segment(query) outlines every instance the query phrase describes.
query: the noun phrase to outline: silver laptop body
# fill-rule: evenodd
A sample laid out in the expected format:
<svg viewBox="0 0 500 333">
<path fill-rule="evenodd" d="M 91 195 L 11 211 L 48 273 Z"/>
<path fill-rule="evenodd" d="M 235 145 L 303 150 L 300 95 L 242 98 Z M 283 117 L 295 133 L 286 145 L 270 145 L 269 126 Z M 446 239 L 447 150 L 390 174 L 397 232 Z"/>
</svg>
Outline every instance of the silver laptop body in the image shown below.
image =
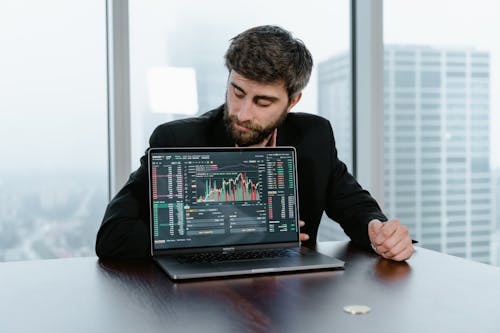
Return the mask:
<svg viewBox="0 0 500 333">
<path fill-rule="evenodd" d="M 342 268 L 344 262 L 300 246 L 298 219 L 298 198 L 295 148 L 291 147 L 274 147 L 270 148 L 152 148 L 148 150 L 151 247 L 153 259 L 173 280 L 239 275 Z"/>
</svg>

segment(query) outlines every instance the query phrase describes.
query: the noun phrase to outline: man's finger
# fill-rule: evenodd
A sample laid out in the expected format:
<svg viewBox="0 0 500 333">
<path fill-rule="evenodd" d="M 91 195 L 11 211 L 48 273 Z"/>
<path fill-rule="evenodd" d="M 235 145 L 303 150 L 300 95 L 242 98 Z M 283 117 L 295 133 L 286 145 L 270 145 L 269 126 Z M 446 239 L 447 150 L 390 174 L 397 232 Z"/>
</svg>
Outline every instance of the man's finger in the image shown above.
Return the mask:
<svg viewBox="0 0 500 333">
<path fill-rule="evenodd" d="M 384 223 L 383 224 L 377 234 L 374 241 L 375 241 L 375 245 L 380 245 L 382 244 L 397 232 L 397 231 L 400 226 L 400 222 L 397 220 L 391 220 Z"/>
<path fill-rule="evenodd" d="M 267 146 L 270 147 L 276 147 L 276 141 L 277 133 L 277 129 L 275 129 L 268 142 L 267 141 Z"/>
<path fill-rule="evenodd" d="M 382 222 L 381 222 L 378 220 L 373 220 L 369 222 L 368 226 L 368 230 L 369 236 L 371 243 L 375 245 L 375 241 L 377 237 L 377 235 L 382 226 Z"/>
<path fill-rule="evenodd" d="M 400 254 L 402 252 L 410 245 L 411 245 L 411 240 L 408 236 L 397 238 L 399 237 L 395 236 L 385 242 L 380 246 L 379 247 L 380 253 L 385 257 L 391 259 L 396 256 Z"/>
<path fill-rule="evenodd" d="M 300 235 L 299 233 L 300 241 L 306 241 L 310 239 L 308 238 L 310 238 L 308 234 L 304 233 L 300 233 Z M 299 227 L 301 227 L 305 226 L 305 222 L 301 220 L 299 220 Z"/>
<path fill-rule="evenodd" d="M 391 259 L 397 261 L 402 261 L 407 259 L 411 257 L 414 252 L 414 248 L 412 244 L 410 243 L 411 244 L 406 247 L 405 247 L 403 251 L 402 251 L 398 254 L 397 255 L 392 257 Z"/>
<path fill-rule="evenodd" d="M 399 224 L 399 226 L 394 234 L 385 241 L 379 248 L 384 257 L 397 260 L 393 258 L 399 257 L 397 258 L 402 257 L 401 253 L 406 251 L 409 247 L 411 249 L 413 248 L 411 239 L 409 235 L 408 229 L 404 226 Z"/>
</svg>

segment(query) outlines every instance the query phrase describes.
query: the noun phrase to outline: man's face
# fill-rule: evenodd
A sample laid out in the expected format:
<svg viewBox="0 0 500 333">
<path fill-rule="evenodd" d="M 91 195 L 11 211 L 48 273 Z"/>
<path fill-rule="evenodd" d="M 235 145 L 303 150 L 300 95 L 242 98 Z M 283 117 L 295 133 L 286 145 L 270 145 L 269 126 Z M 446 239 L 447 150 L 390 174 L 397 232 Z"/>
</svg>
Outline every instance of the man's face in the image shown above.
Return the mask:
<svg viewBox="0 0 500 333">
<path fill-rule="evenodd" d="M 289 103 L 286 89 L 283 82 L 275 83 L 261 83 L 247 79 L 233 70 L 229 76 L 226 95 L 226 109 L 224 115 L 226 127 L 233 140 L 240 146 L 258 145 L 267 142 L 272 133 L 284 120 L 287 114 L 300 98 L 300 94 Z"/>
</svg>

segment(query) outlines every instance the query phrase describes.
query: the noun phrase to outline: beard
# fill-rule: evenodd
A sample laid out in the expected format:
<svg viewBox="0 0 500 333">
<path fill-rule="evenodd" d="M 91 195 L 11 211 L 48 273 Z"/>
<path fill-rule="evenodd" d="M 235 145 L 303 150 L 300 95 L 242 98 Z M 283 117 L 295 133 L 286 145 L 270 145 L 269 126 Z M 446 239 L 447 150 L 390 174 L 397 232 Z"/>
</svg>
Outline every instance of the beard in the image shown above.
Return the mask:
<svg viewBox="0 0 500 333">
<path fill-rule="evenodd" d="M 224 121 L 226 129 L 232 139 L 237 145 L 242 147 L 254 145 L 261 143 L 270 136 L 275 129 L 283 123 L 287 115 L 287 110 L 285 109 L 275 121 L 265 127 L 255 124 L 248 120 L 243 122 L 239 122 L 236 115 L 230 115 L 226 102 L 224 113 Z M 237 125 L 245 127 L 249 129 L 249 131 L 241 131 L 235 126 Z"/>
</svg>

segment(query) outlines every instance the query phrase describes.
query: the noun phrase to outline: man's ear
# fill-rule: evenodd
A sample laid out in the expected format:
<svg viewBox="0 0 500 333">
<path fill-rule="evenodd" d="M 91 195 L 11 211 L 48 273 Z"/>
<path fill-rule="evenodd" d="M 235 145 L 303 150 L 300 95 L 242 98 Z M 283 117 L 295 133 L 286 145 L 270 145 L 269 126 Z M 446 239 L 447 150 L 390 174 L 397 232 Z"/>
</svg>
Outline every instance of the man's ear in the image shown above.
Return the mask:
<svg viewBox="0 0 500 333">
<path fill-rule="evenodd" d="M 300 101 L 302 94 L 302 92 L 299 92 L 291 101 L 287 109 L 287 112 L 291 112 L 289 111 Z"/>
</svg>

